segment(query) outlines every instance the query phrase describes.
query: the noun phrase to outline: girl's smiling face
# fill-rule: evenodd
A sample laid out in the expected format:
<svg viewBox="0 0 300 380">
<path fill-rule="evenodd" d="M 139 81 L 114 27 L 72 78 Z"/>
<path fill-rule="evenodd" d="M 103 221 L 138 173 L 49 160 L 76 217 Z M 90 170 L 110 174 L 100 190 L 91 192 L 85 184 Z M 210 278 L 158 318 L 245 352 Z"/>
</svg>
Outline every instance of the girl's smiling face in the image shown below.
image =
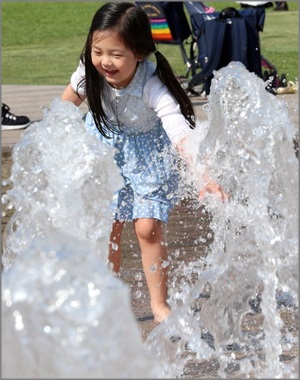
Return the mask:
<svg viewBox="0 0 300 380">
<path fill-rule="evenodd" d="M 92 38 L 92 49 L 91 56 L 92 62 L 98 73 L 104 77 L 111 86 L 117 88 L 126 87 L 131 81 L 135 74 L 138 62 L 142 60 L 142 57 L 137 57 L 130 49 L 126 47 L 121 39 L 116 36 L 116 34 L 111 31 L 94 31 Z"/>
</svg>

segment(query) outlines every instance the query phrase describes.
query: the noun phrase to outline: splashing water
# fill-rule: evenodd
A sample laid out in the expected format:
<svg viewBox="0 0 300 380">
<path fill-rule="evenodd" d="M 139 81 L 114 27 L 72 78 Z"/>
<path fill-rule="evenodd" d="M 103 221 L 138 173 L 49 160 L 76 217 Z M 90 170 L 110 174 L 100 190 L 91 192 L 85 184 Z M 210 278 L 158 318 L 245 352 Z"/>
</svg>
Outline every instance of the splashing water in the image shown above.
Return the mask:
<svg viewBox="0 0 300 380">
<path fill-rule="evenodd" d="M 110 201 L 112 192 L 121 186 L 122 182 L 120 175 L 112 161 L 113 151 L 106 146 L 100 146 L 93 137 L 86 133 L 81 113 L 78 109 L 56 99 L 53 103 L 51 111 L 45 110 L 44 120 L 26 130 L 21 142 L 14 147 L 13 154 L 13 163 L 11 180 L 14 186 L 7 196 L 15 208 L 16 212 L 8 227 L 6 243 L 5 267 L 9 266 L 15 255 L 20 255 L 26 252 L 33 239 L 46 233 L 60 231 L 72 238 L 87 240 L 95 248 L 101 246 L 107 239 L 110 229 Z M 101 261 L 106 260 L 105 250 L 100 257 Z M 99 202 L 95 201 L 99 196 Z"/>
<path fill-rule="evenodd" d="M 230 195 L 230 200 L 222 205 L 211 195 L 206 196 L 203 203 L 212 216 L 213 241 L 206 259 L 196 259 L 180 274 L 187 278 L 195 273 L 198 280 L 179 289 L 170 288 L 169 297 L 173 311 L 169 318 L 154 329 L 143 345 L 131 311 L 128 289 L 121 281 L 113 276 L 106 266 L 108 238 L 111 224 L 109 206 L 113 192 L 122 186 L 121 178 L 113 160 L 114 151 L 86 132 L 79 111 L 70 104 L 55 100 L 41 123 L 36 123 L 27 129 L 21 142 L 14 148 L 11 180 L 15 186 L 6 195 L 16 211 L 6 229 L 3 283 L 3 377 L 71 377 L 167 378 L 183 376 L 184 368 L 190 359 L 197 363 L 207 360 L 218 361 L 219 377 L 227 377 L 232 367 L 236 368 L 236 376 L 266 378 L 297 377 L 296 363 L 286 364 L 280 362 L 283 340 L 281 333 L 282 322 L 277 308 L 276 295 L 279 290 L 289 291 L 295 299 L 298 287 L 297 234 L 297 163 L 292 142 L 295 132 L 286 110 L 276 97 L 266 92 L 263 82 L 239 63 L 232 63 L 214 74 L 207 111 L 209 118 L 207 123 L 199 123 L 187 145 L 194 165 L 193 176 L 183 173 L 183 178 L 201 188 L 204 176 L 215 179 Z M 248 301 L 261 292 L 262 330 L 256 333 L 243 329 L 243 318 L 252 314 Z M 209 288 L 209 296 L 204 303 L 198 304 L 202 293 Z M 291 345 L 293 337 L 285 337 Z"/>
<path fill-rule="evenodd" d="M 50 110 L 46 112 L 42 121 L 34 124 L 26 130 L 20 143 L 14 147 L 11 180 L 15 186 L 6 194 L 16 211 L 7 227 L 3 263 L 5 271 L 3 277 L 3 337 L 2 373 L 5 378 L 97 378 L 113 377 L 120 378 L 154 376 L 155 368 L 153 361 L 143 347 L 139 331 L 131 311 L 129 290 L 120 280 L 113 276 L 107 265 L 108 244 L 111 222 L 110 202 L 113 194 L 123 183 L 119 172 L 113 160 L 114 151 L 86 132 L 81 113 L 71 104 L 57 99 L 52 102 Z"/>
<path fill-rule="evenodd" d="M 215 73 L 209 98 L 208 116 L 209 122 L 198 126 L 187 145 L 188 152 L 192 152 L 198 178 L 191 179 L 200 189 L 205 176 L 216 180 L 230 195 L 230 201 L 222 204 L 211 194 L 203 201 L 212 216 L 211 226 L 214 237 L 210 252 L 204 264 L 199 266 L 199 259 L 194 262 L 194 270 L 187 266 L 186 277 L 194 271 L 199 279 L 194 285 L 184 288 L 178 296 L 178 289 L 171 287 L 170 294 L 173 312 L 169 319 L 152 332 L 147 341 L 148 348 L 162 358 L 162 372 L 164 377 L 174 377 L 181 373 L 188 359 L 199 360 L 218 359 L 220 377 L 227 377 L 234 366 L 236 370 L 236 376 L 266 378 L 297 377 L 297 364 L 285 365 L 280 362 L 283 340 L 281 333 L 282 322 L 277 306 L 276 298 L 279 290 L 297 299 L 298 284 L 298 229 L 297 208 L 298 182 L 297 173 L 298 163 L 293 146 L 294 128 L 285 109 L 274 95 L 266 92 L 263 81 L 253 74 L 248 72 L 242 64 L 234 62 Z M 254 299 L 261 292 L 261 306 L 263 322 L 261 331 L 255 333 L 244 328 L 244 318 L 253 316 L 249 301 Z M 196 307 L 206 286 L 210 286 L 210 297 L 202 306 Z M 296 338 L 291 337 L 290 344 L 295 344 Z M 172 343 L 169 337 L 178 337 Z M 207 132 L 204 138 L 202 126 Z M 191 355 L 182 355 L 187 352 Z"/>
</svg>

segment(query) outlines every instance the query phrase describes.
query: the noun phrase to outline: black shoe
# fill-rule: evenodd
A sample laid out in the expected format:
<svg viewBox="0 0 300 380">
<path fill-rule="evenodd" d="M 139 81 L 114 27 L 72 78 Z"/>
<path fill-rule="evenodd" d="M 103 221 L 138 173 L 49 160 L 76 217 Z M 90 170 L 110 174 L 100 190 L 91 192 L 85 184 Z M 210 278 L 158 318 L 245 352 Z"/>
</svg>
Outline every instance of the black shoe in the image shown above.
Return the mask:
<svg viewBox="0 0 300 380">
<path fill-rule="evenodd" d="M 276 96 L 277 94 L 277 92 L 272 83 L 268 83 L 265 87 L 266 91 Z"/>
<path fill-rule="evenodd" d="M 11 113 L 9 108 L 6 104 L 2 103 L 2 130 L 10 130 L 23 129 L 27 127 L 30 123 L 30 119 L 26 116 L 17 116 Z"/>
</svg>

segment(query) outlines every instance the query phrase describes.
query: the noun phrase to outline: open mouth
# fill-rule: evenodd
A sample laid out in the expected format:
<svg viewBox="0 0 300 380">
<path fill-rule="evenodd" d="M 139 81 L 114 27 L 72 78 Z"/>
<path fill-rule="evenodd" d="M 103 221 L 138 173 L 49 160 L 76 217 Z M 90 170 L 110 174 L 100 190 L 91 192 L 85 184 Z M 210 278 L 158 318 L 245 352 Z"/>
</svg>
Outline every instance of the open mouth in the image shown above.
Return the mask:
<svg viewBox="0 0 300 380">
<path fill-rule="evenodd" d="M 111 76 L 113 76 L 119 71 L 115 70 L 111 71 L 105 70 L 106 75 L 110 77 Z"/>
</svg>

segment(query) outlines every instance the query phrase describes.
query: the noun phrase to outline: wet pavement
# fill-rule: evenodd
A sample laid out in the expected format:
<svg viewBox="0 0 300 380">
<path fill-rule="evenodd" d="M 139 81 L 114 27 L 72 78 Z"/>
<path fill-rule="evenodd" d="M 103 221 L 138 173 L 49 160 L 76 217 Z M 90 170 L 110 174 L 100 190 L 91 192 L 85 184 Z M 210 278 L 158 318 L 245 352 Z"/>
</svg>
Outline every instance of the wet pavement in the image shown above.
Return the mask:
<svg viewBox="0 0 300 380">
<path fill-rule="evenodd" d="M 213 237 L 209 228 L 210 216 L 201 206 L 195 207 L 193 201 L 185 200 L 175 207 L 170 216 L 170 220 L 166 228 L 170 261 L 170 282 L 175 278 L 171 275 L 176 272 L 181 262 L 189 262 L 206 255 Z M 156 325 L 153 318 L 150 308 L 148 292 L 143 274 L 139 248 L 133 230 L 132 226 L 129 222 L 124 228 L 122 248 L 123 252 L 123 263 L 121 273 L 121 278 L 130 288 L 133 313 L 138 322 L 143 339 L 145 339 Z M 19 115 L 24 114 L 30 117 L 32 121 L 42 119 L 42 111 L 41 106 L 49 107 L 51 100 L 55 97 L 59 97 L 65 86 L 2 86 L 2 100 L 10 106 L 12 112 Z M 183 377 L 188 378 L 218 378 L 219 363 L 215 360 L 200 360 L 194 357 L 186 365 Z M 2 131 L 2 181 L 9 177 L 12 161 L 11 157 L 12 147 L 20 140 L 23 130 Z M 298 310 L 288 305 L 280 305 L 280 315 L 283 321 L 282 331 L 298 336 Z M 256 333 L 262 331 L 263 317 L 259 305 L 252 312 L 243 316 L 242 331 Z M 287 105 L 292 121 L 298 128 L 298 94 L 281 96 L 281 100 Z M 298 345 L 291 347 L 282 353 L 280 360 L 288 363 L 298 357 Z M 193 100 L 198 117 L 202 120 L 207 119 L 203 107 L 207 103 L 206 99 L 194 97 Z M 2 234 L 13 211 L 9 210 L 2 219 Z M 204 294 L 199 294 L 198 308 L 209 298 L 209 291 Z M 233 367 L 227 377 L 236 378 L 237 368 Z M 2 195 L 8 189 L 3 182 Z M 81 106 L 83 113 L 87 110 L 86 104 Z M 237 358 L 239 354 L 238 349 L 234 350 Z M 199 226 L 201 226 L 201 236 L 199 236 Z"/>
</svg>

